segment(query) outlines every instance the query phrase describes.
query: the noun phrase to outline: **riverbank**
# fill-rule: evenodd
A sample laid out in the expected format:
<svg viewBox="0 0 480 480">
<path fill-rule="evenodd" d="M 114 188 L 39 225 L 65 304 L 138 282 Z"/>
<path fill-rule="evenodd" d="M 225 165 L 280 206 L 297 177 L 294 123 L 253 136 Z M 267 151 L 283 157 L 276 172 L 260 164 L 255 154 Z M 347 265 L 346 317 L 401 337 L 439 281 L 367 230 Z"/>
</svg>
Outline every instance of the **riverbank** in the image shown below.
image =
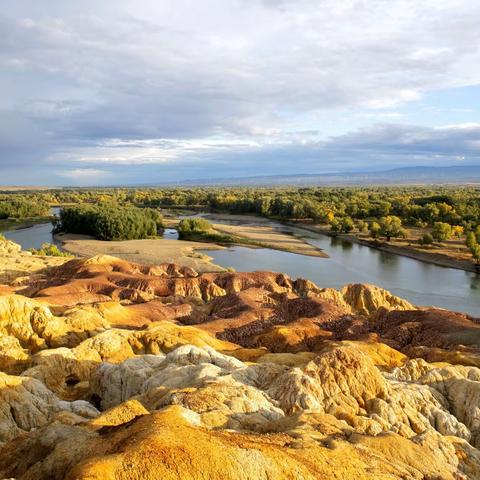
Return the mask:
<svg viewBox="0 0 480 480">
<path fill-rule="evenodd" d="M 50 223 L 52 219 L 51 215 L 44 217 L 33 217 L 25 219 L 8 219 L 0 220 L 0 233 L 5 231 L 18 230 L 29 228 L 39 224 Z"/>
<path fill-rule="evenodd" d="M 149 264 L 174 263 L 193 268 L 199 273 L 208 272 L 224 271 L 224 268 L 211 262 L 212 258 L 196 250 L 204 250 L 223 249 L 220 245 L 202 242 L 192 242 L 180 240 L 154 239 L 119 241 L 104 241 L 96 240 L 90 236 L 69 234 L 57 234 L 54 239 L 62 243 L 62 249 L 79 257 L 89 257 L 102 254 L 112 255 L 132 262 Z"/>
<path fill-rule="evenodd" d="M 399 240 L 395 239 L 388 243 L 380 240 L 373 240 L 365 236 L 364 237 L 354 234 L 337 234 L 338 238 L 354 243 L 390 253 L 410 258 L 424 262 L 440 266 L 478 273 L 473 262 L 466 253 L 462 251 L 456 252 L 456 256 L 446 253 L 449 250 L 439 248 L 436 250 L 426 250 L 427 247 L 414 246 L 408 243 L 409 239 L 403 240 Z M 314 225 L 297 222 L 288 222 L 285 224 L 323 235 L 329 235 L 329 228 L 324 225 Z"/>
<path fill-rule="evenodd" d="M 249 215 L 213 214 L 206 214 L 205 217 L 212 225 L 213 229 L 221 234 L 224 234 L 232 238 L 232 245 L 247 246 L 251 248 L 268 248 L 303 255 L 315 257 L 327 258 L 328 256 L 322 249 L 310 244 L 303 239 L 289 232 L 283 232 L 276 227 L 270 220 L 260 217 Z M 166 226 L 175 228 L 178 224 L 178 219 L 167 219 Z"/>
<path fill-rule="evenodd" d="M 328 258 L 327 254 L 319 248 L 309 244 L 298 236 L 279 231 L 279 227 L 283 225 L 297 228 L 323 235 L 330 235 L 329 227 L 325 225 L 315 225 L 302 222 L 283 222 L 253 215 L 239 215 L 231 214 L 211 213 L 204 215 L 213 225 L 216 230 L 227 233 L 245 237 L 266 244 L 268 248 L 300 254 Z M 453 239 L 443 243 L 431 246 L 421 246 L 415 242 L 428 230 L 417 228 L 409 228 L 409 239 L 393 239 L 388 243 L 381 240 L 374 240 L 363 234 L 338 234 L 337 238 L 393 254 L 410 258 L 427 263 L 449 268 L 478 273 L 475 265 L 464 244 L 464 239 Z M 227 224 L 216 222 L 229 222 Z"/>
</svg>

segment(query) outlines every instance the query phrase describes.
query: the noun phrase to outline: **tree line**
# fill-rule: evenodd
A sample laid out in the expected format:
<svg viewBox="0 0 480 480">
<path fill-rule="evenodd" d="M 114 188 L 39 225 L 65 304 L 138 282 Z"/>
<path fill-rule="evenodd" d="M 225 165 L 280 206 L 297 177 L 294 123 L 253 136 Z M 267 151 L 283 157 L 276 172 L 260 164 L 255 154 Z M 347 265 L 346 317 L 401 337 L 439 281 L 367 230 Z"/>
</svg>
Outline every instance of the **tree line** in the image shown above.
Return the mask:
<svg viewBox="0 0 480 480">
<path fill-rule="evenodd" d="M 83 234 L 91 235 L 101 240 L 123 240 L 140 239 L 155 236 L 163 229 L 162 214 L 157 210 L 146 208 L 139 208 L 127 206 L 107 204 L 98 206 L 94 205 L 82 205 L 62 208 L 58 219 L 54 219 L 54 231 L 59 232 Z"/>
<path fill-rule="evenodd" d="M 384 217 L 395 216 L 401 219 L 404 225 L 420 227 L 433 226 L 436 221 L 461 226 L 467 231 L 476 228 L 480 223 L 480 190 L 476 187 L 460 187 L 436 186 L 432 187 L 390 186 L 388 187 L 356 187 L 226 188 L 130 188 L 64 189 L 17 194 L 13 193 L 0 195 L 0 203 L 4 200 L 23 200 L 28 202 L 54 205 L 77 204 L 86 204 L 95 205 L 107 203 L 140 207 L 161 208 L 188 208 L 235 213 L 248 213 L 286 220 L 308 220 L 318 223 L 330 223 L 334 218 L 340 221 L 344 218 L 350 218 L 354 220 L 378 220 Z"/>
<path fill-rule="evenodd" d="M 158 209 L 191 209 L 239 214 L 253 214 L 284 221 L 298 221 L 329 225 L 333 234 L 356 231 L 365 233 L 375 239 L 382 238 L 388 240 L 405 236 L 405 227 L 429 228 L 418 242 L 427 245 L 474 232 L 480 225 L 480 188 L 472 186 L 389 186 L 385 187 L 321 187 L 229 188 L 225 187 L 167 188 L 113 188 L 65 189 L 31 192 L 15 192 L 0 194 L 0 215 L 16 218 L 46 214 L 49 205 L 72 205 L 84 207 L 81 214 L 63 214 L 66 220 L 61 220 L 62 228 L 81 233 L 89 233 L 101 238 L 140 238 L 154 234 L 155 229 L 147 214 L 140 214 L 136 209 L 147 212 L 149 208 L 158 213 Z M 98 205 L 112 205 L 106 210 L 98 207 Z M 475 248 L 467 245 L 474 256 Z"/>
<path fill-rule="evenodd" d="M 50 215 L 50 208 L 47 202 L 35 200 L 29 200 L 18 198 L 14 199 L 0 200 L 0 219 L 20 219 L 38 217 L 45 217 Z"/>
</svg>

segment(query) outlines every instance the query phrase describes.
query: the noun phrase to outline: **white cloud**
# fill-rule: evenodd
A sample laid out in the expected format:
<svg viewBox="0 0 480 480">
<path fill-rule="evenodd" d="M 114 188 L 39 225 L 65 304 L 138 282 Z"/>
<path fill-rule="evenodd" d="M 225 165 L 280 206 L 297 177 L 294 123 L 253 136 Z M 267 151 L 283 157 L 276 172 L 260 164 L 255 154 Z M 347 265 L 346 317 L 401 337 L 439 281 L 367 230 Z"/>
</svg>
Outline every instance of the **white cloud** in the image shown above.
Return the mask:
<svg viewBox="0 0 480 480">
<path fill-rule="evenodd" d="M 61 176 L 77 182 L 92 181 L 102 180 L 109 175 L 108 171 L 92 168 L 79 168 L 65 171 L 61 171 L 56 174 Z"/>
<path fill-rule="evenodd" d="M 415 101 L 430 91 L 480 83 L 480 3 L 472 0 L 281 0 L 221 0 L 154 2 L 147 0 L 85 0 L 79 2 L 25 0 L 4 5 L 0 18 L 3 41 L 0 50 L 2 105 L 0 113 L 0 138 L 8 138 L 8 151 L 0 151 L 0 169 L 21 163 L 34 166 L 39 163 L 58 169 L 79 162 L 93 168 L 98 164 L 171 165 L 186 158 L 196 160 L 231 153 L 247 154 L 294 145 L 315 145 L 333 118 L 350 116 L 368 127 L 372 117 L 390 120 L 401 115 L 394 108 Z M 318 130 L 318 135 L 301 135 L 304 130 Z M 344 123 L 344 131 L 354 128 Z"/>
<path fill-rule="evenodd" d="M 108 164 L 110 169 L 134 168 L 150 166 L 157 172 L 166 172 L 175 176 L 193 178 L 236 176 L 274 173 L 318 173 L 336 171 L 383 169 L 405 165 L 447 165 L 460 162 L 480 163 L 480 124 L 463 124 L 443 126 L 434 128 L 403 124 L 380 123 L 322 140 L 317 139 L 316 132 L 292 132 L 291 137 L 283 136 L 259 139 L 253 142 L 243 137 L 224 139 L 209 138 L 180 141 L 172 139 L 139 139 L 127 141 L 111 140 L 101 147 L 75 149 L 66 156 L 59 155 L 53 162 L 58 163 L 93 165 Z M 95 168 L 75 171 L 96 172 Z"/>
</svg>

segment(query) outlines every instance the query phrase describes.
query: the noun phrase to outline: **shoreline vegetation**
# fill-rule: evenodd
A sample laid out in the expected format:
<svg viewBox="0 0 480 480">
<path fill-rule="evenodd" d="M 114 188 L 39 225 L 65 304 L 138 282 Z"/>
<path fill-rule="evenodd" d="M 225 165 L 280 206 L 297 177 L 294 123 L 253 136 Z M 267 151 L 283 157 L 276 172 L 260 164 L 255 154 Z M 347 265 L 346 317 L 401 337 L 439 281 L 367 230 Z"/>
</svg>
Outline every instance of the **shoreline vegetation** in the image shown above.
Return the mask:
<svg viewBox="0 0 480 480">
<path fill-rule="evenodd" d="M 193 234 L 187 239 L 177 240 L 158 239 L 162 244 L 162 250 L 166 247 L 168 258 L 174 259 L 194 255 L 196 250 L 212 250 L 224 248 L 221 239 L 225 245 L 247 246 L 251 248 L 269 248 L 297 254 L 328 258 L 325 252 L 310 245 L 296 236 L 285 234 L 277 230 L 270 220 L 249 215 L 211 214 L 208 218 L 212 220 L 227 220 L 230 216 L 238 225 L 229 225 L 217 223 L 211 223 L 215 230 L 228 232 L 228 239 L 211 235 Z M 96 241 L 91 237 L 75 235 L 57 235 L 56 238 L 62 242 L 62 247 L 65 251 L 79 255 L 109 253 L 121 256 L 126 259 L 152 258 L 161 260 L 166 256 L 158 252 L 158 256 L 152 253 L 154 239 L 143 240 L 144 244 L 138 242 L 135 247 L 136 253 L 130 250 L 120 242 L 91 243 Z M 476 272 L 475 266 L 471 261 L 458 259 L 435 251 L 420 250 L 412 246 L 391 243 L 359 237 L 353 234 L 336 234 L 337 238 L 391 253 L 444 267 Z M 327 226 L 315 226 L 300 222 L 279 222 L 279 225 L 285 225 L 324 235 L 331 235 Z M 179 241 L 182 245 L 191 251 L 185 254 L 179 250 L 176 254 L 172 248 L 172 243 L 176 246 Z M 260 243 L 248 238 L 254 231 L 253 235 L 260 235 L 267 240 Z M 171 220 L 165 220 L 165 225 L 170 228 L 174 228 L 179 223 Z M 279 244 L 286 239 L 293 244 L 297 244 L 295 248 Z M 211 257 L 201 259 L 210 264 L 214 269 L 220 267 L 209 261 Z M 258 225 L 251 225 L 250 222 L 258 222 Z M 312 253 L 308 252 L 308 247 L 312 247 Z M 201 268 L 203 272 L 207 266 L 205 264 Z M 80 245 L 86 241 L 85 248 Z"/>
<path fill-rule="evenodd" d="M 303 239 L 290 233 L 282 232 L 268 220 L 260 217 L 224 214 L 209 214 L 208 218 L 198 219 L 165 219 L 164 223 L 170 227 L 177 228 L 179 232 L 180 238 L 191 241 L 200 241 L 224 245 L 232 245 L 247 246 L 251 248 L 266 248 L 314 257 L 329 257 L 322 249 L 310 244 Z M 195 228 L 189 227 L 182 232 L 182 221 L 184 225 L 190 224 L 203 225 L 203 227 Z M 234 220 L 228 224 L 218 222 Z M 260 223 L 250 226 L 251 222 Z"/>
<path fill-rule="evenodd" d="M 0 228 L 7 229 L 28 227 L 52 219 L 44 216 L 53 205 L 63 207 L 55 231 L 92 235 L 98 239 L 111 240 L 155 239 L 161 234 L 163 227 L 181 223 L 184 211 L 197 212 L 196 219 L 203 216 L 200 212 L 210 212 L 208 228 L 182 232 L 183 239 L 195 243 L 214 245 L 241 245 L 253 248 L 268 248 L 317 257 L 328 257 L 323 251 L 304 240 L 301 235 L 282 230 L 282 224 L 317 233 L 330 235 L 355 243 L 433 264 L 478 273 L 480 262 L 480 189 L 472 186 L 424 186 L 367 187 L 351 187 L 201 188 L 129 188 L 63 189 L 0 194 Z"/>
<path fill-rule="evenodd" d="M 479 271 L 474 263 L 469 258 L 461 259 L 455 258 L 450 255 L 430 250 L 420 249 L 416 246 L 412 245 L 399 244 L 394 242 L 386 242 L 358 236 L 351 233 L 349 234 L 336 234 L 335 237 L 344 240 L 354 243 L 390 253 L 410 258 L 427 263 L 445 267 L 458 269 L 475 273 L 479 273 Z M 290 222 L 286 222 L 287 225 L 317 233 L 332 236 L 329 230 L 328 226 L 315 226 L 303 223 Z"/>
<path fill-rule="evenodd" d="M 0 220 L 0 232 L 11 230 L 20 230 L 33 227 L 40 224 L 49 223 L 53 220 L 54 216 L 43 216 L 41 217 L 35 217 L 20 219 L 4 219 Z"/>
</svg>

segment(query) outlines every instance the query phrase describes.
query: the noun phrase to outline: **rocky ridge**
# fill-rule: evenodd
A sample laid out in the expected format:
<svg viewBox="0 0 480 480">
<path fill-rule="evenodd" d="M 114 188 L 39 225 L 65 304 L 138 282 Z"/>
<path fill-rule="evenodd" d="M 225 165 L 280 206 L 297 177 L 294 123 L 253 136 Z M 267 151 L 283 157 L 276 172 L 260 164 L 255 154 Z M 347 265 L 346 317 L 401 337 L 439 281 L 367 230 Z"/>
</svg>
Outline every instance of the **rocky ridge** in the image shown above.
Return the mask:
<svg viewBox="0 0 480 480">
<path fill-rule="evenodd" d="M 308 281 L 270 272 L 197 274 L 193 269 L 171 264 L 145 266 L 106 256 L 62 262 L 13 280 L 0 289 L 0 478 L 31 479 L 202 479 L 449 479 L 480 479 L 480 343 L 478 319 L 436 308 L 420 309 L 377 287 L 351 284 L 339 291 L 321 288 Z"/>
</svg>

